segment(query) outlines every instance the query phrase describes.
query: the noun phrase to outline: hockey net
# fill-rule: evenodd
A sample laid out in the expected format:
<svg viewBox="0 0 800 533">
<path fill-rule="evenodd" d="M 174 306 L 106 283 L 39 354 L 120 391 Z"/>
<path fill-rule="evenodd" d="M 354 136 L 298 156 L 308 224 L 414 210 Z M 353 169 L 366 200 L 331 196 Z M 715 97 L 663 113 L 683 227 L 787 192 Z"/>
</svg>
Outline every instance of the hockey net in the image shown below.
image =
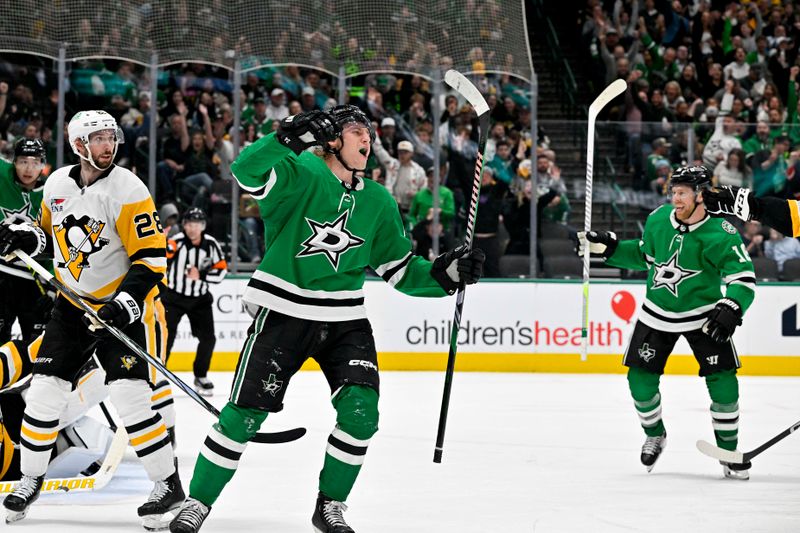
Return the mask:
<svg viewBox="0 0 800 533">
<path fill-rule="evenodd" d="M 232 69 L 237 58 L 243 70 L 290 64 L 312 67 L 338 76 L 343 66 L 348 77 L 375 71 L 406 72 L 430 77 L 435 69 L 455 68 L 465 73 L 499 72 L 530 81 L 533 67 L 526 32 L 524 0 L 408 0 L 404 2 L 376 2 L 360 0 L 323 1 L 245 0 L 185 0 L 144 2 L 132 0 L 103 1 L 89 0 L 68 0 L 49 2 L 17 0 L 5 4 L 0 22 L 0 51 L 38 54 L 56 59 L 62 46 L 66 49 L 66 60 L 94 57 L 112 57 L 149 65 L 155 52 L 159 66 L 183 62 L 204 62 Z"/>
</svg>

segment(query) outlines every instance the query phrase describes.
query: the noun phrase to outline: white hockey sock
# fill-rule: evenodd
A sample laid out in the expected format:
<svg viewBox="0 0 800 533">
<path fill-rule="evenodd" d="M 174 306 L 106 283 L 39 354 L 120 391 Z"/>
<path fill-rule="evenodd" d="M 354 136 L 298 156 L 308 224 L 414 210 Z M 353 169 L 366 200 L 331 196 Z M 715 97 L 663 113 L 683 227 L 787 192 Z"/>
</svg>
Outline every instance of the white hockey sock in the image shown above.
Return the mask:
<svg viewBox="0 0 800 533">
<path fill-rule="evenodd" d="M 53 376 L 34 375 L 29 389 L 26 395 L 26 406 L 20 433 L 21 449 L 21 470 L 23 474 L 33 476 L 40 476 L 45 474 L 49 463 L 52 449 L 56 441 L 60 417 L 66 408 L 68 396 L 72 386 L 69 382 Z"/>
</svg>

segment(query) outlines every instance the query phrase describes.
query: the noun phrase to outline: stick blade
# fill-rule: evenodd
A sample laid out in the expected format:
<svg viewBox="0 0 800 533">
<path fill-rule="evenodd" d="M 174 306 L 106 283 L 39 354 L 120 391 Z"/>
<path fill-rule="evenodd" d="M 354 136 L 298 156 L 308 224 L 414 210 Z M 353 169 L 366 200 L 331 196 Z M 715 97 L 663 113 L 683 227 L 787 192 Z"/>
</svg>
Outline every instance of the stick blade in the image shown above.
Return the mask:
<svg viewBox="0 0 800 533">
<path fill-rule="evenodd" d="M 697 449 L 703 454 L 723 462 L 734 464 L 743 464 L 744 462 L 743 452 L 735 451 L 725 450 L 704 440 L 697 440 L 696 445 Z"/>
<path fill-rule="evenodd" d="M 489 111 L 488 105 L 478 89 L 462 74 L 454 69 L 446 71 L 444 79 L 447 84 L 465 97 L 475 110 L 479 116 Z"/>
<path fill-rule="evenodd" d="M 272 433 L 257 433 L 251 440 L 258 443 L 267 443 L 274 444 L 291 442 L 299 439 L 306 434 L 306 429 L 301 427 Z"/>
<path fill-rule="evenodd" d="M 589 110 L 590 114 L 596 115 L 611 101 L 624 92 L 627 88 L 627 82 L 622 79 L 617 79 L 605 88 L 602 92 L 592 103 Z"/>
</svg>

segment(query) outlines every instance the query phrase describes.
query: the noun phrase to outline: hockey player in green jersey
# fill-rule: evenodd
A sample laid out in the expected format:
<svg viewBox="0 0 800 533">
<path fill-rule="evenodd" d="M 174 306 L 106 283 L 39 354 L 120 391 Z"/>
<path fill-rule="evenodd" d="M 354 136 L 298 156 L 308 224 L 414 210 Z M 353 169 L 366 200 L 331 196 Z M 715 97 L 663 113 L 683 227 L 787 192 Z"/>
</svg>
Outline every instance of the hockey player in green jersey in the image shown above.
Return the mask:
<svg viewBox="0 0 800 533">
<path fill-rule="evenodd" d="M 318 361 L 330 387 L 338 422 L 329 436 L 312 523 L 318 533 L 353 533 L 343 518 L 344 502 L 353 486 L 378 423 L 379 379 L 375 344 L 364 305 L 363 283 L 368 266 L 396 289 L 413 296 L 442 297 L 455 292 L 459 283 L 474 284 L 481 276 L 484 253 L 463 246 L 440 256 L 432 263 L 411 253 L 411 242 L 406 238 L 397 204 L 383 186 L 361 177 L 376 135 L 367 117 L 356 106 L 336 106 L 329 112 L 313 111 L 288 117 L 281 122 L 276 134 L 269 135 L 245 149 L 230 169 L 240 185 L 258 201 L 265 228 L 265 254 L 242 298 L 257 310 L 239 359 L 229 400 L 201 448 L 190 487 L 190 494 L 170 528 L 173 533 L 196 533 L 227 482 L 232 478 L 247 444 L 270 413 L 280 411 L 290 379 L 310 355 Z"/>
<path fill-rule="evenodd" d="M 703 192 L 711 186 L 711 173 L 704 167 L 686 167 L 675 170 L 670 181 L 671 206 L 661 206 L 649 215 L 641 239 L 618 241 L 613 232 L 589 232 L 586 236 L 592 256 L 603 257 L 609 266 L 648 271 L 646 297 L 622 362 L 629 367 L 628 380 L 635 407 L 646 436 L 640 459 L 650 472 L 666 444 L 666 429 L 662 420 L 659 382 L 667 360 L 680 335 L 686 338 L 700 367 L 699 375 L 705 378 L 711 401 L 710 411 L 717 445 L 726 450 L 736 450 L 739 418 L 737 369 L 740 365 L 731 337 L 754 298 L 755 277 L 752 263 L 736 229 L 725 220 L 710 218 L 703 203 Z M 749 466 L 723 464 L 724 475 L 729 478 L 748 479 Z M 721 282 L 727 285 L 724 298 L 720 288 Z"/>
<path fill-rule="evenodd" d="M 0 159 L 0 224 L 11 224 L 30 223 L 36 220 L 40 209 L 43 191 L 41 176 L 45 167 L 46 153 L 45 147 L 41 140 L 22 138 L 15 144 L 13 164 Z M 37 281 L 27 267 L 20 260 L 8 261 L 0 260 L 0 345 L 10 341 L 13 323 L 18 319 L 23 342 L 30 342 L 41 334 L 52 305 L 52 297 L 47 295 L 46 286 Z"/>
</svg>

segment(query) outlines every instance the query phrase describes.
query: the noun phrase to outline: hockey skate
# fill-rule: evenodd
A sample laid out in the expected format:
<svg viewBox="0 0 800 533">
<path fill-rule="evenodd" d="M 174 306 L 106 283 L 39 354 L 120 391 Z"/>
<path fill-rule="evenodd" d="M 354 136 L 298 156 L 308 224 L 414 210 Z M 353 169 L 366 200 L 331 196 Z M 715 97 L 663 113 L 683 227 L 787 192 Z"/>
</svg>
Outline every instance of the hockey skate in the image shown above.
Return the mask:
<svg viewBox="0 0 800 533">
<path fill-rule="evenodd" d="M 650 472 L 666 446 L 666 432 L 663 435 L 655 437 L 648 436 L 642 448 L 640 457 L 641 463 L 647 467 L 647 471 Z"/>
<path fill-rule="evenodd" d="M 752 465 L 749 461 L 741 464 L 727 463 L 720 460 L 720 463 L 723 467 L 723 471 L 725 478 L 745 481 L 749 479 L 749 470 Z"/>
<path fill-rule="evenodd" d="M 312 518 L 312 524 L 316 533 L 354 533 L 354 530 L 347 525 L 342 516 L 343 511 L 347 510 L 346 505 L 342 502 L 331 499 L 319 492 L 314 514 Z"/>
<path fill-rule="evenodd" d="M 209 397 L 213 396 L 214 384 L 206 377 L 194 377 L 194 385 L 195 389 L 201 396 L 205 396 Z"/>
<path fill-rule="evenodd" d="M 178 514 L 170 524 L 169 529 L 171 533 L 197 533 L 209 513 L 211 508 L 205 505 L 201 502 L 189 496 L 182 505 Z"/>
<path fill-rule="evenodd" d="M 142 526 L 149 531 L 157 531 L 166 530 L 174 516 L 172 512 L 180 507 L 185 498 L 177 470 L 165 480 L 157 481 L 147 501 L 137 509 L 137 513 L 142 519 Z"/>
<path fill-rule="evenodd" d="M 8 512 L 6 516 L 6 523 L 9 524 L 22 520 L 27 514 L 30 505 L 38 499 L 43 483 L 44 476 L 35 477 L 31 476 L 23 475 L 13 492 L 6 497 L 3 503 Z"/>
</svg>

